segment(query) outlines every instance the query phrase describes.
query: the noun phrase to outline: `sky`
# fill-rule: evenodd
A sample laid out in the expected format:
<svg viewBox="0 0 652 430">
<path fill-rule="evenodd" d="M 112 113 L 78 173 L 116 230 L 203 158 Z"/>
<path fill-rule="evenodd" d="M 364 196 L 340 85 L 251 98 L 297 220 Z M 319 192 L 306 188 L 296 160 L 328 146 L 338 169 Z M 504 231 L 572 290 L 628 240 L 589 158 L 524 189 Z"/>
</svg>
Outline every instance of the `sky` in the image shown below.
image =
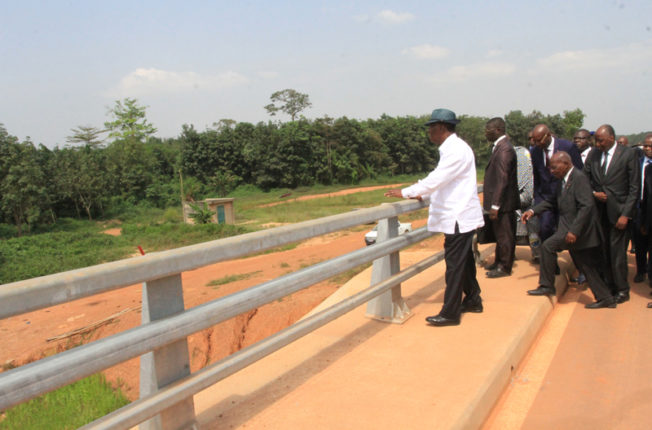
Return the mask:
<svg viewBox="0 0 652 430">
<path fill-rule="evenodd" d="M 308 95 L 313 106 L 302 113 L 309 119 L 344 116 L 357 119 L 428 114 L 435 108 L 446 107 L 461 115 L 500 117 L 513 110 L 554 114 L 579 108 L 586 114 L 584 125 L 591 130 L 610 122 L 618 134 L 631 134 L 652 129 L 652 0 L 480 1 L 338 1 L 191 1 L 65 1 L 2 0 L 0 19 L 0 122 L 11 135 L 53 148 L 65 146 L 73 128 L 88 126 L 102 128 L 115 101 L 130 97 L 147 107 L 147 118 L 161 138 L 179 136 L 185 123 L 203 131 L 222 119 L 251 122 L 289 120 L 286 114 L 270 117 L 265 109 L 273 92 L 289 88 Z"/>
</svg>

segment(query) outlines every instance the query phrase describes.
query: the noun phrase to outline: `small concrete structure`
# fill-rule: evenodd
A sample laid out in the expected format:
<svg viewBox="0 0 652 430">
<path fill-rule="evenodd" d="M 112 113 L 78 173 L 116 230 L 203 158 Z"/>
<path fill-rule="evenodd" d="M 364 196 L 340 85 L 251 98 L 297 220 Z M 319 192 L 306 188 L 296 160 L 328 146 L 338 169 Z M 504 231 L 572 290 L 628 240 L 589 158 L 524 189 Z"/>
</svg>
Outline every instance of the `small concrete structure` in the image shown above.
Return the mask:
<svg viewBox="0 0 652 430">
<path fill-rule="evenodd" d="M 213 213 L 212 222 L 219 224 L 234 224 L 235 222 L 233 204 L 234 198 L 209 198 L 207 199 L 198 201 L 193 203 L 201 206 L 208 207 Z M 184 223 L 190 224 L 194 224 L 194 220 L 190 216 L 194 211 L 188 202 L 184 202 L 183 211 Z"/>
</svg>

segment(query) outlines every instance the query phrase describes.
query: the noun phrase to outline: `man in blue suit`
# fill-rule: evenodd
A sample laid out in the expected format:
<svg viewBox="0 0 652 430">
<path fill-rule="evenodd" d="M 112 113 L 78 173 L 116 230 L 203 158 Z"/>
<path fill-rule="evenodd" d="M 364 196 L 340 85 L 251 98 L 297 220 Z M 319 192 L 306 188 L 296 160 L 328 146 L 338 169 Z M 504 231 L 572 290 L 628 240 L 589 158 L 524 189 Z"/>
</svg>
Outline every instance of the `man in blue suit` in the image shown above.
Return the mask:
<svg viewBox="0 0 652 430">
<path fill-rule="evenodd" d="M 576 146 L 572 142 L 554 137 L 547 126 L 544 124 L 539 124 L 534 127 L 532 131 L 532 141 L 534 145 L 530 149 L 533 168 L 534 190 L 534 201 L 535 205 L 543 201 L 554 202 L 556 198 L 556 191 L 558 187 L 559 180 L 552 175 L 549 170 L 549 161 L 554 153 L 561 151 L 568 153 L 574 166 L 581 170 L 583 166 L 580 154 Z M 540 230 L 539 235 L 543 242 L 555 232 L 558 219 L 558 213 L 554 210 L 546 210 L 539 215 Z"/>
</svg>

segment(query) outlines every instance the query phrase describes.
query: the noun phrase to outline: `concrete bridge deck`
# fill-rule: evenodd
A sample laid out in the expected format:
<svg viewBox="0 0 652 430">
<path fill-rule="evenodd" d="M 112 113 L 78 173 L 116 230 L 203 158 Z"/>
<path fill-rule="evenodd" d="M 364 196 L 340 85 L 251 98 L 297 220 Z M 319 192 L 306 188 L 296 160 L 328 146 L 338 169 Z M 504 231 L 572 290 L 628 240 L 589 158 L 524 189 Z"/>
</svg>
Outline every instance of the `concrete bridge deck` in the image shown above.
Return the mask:
<svg viewBox="0 0 652 430">
<path fill-rule="evenodd" d="M 567 253 L 560 255 L 561 276 L 556 277 L 559 300 L 526 295 L 526 290 L 537 286 L 538 267 L 530 263 L 530 250 L 519 246 L 513 276 L 489 280 L 478 270 L 485 310 L 480 314 L 463 314 L 461 326 L 431 327 L 423 319 L 438 312 L 443 299 L 444 266 L 442 262 L 402 284 L 403 295 L 414 316 L 400 326 L 367 319 L 362 306 L 195 396 L 195 407 L 201 429 L 449 429 L 476 428 L 495 429 L 540 428 L 571 429 L 652 429 L 652 310 L 644 308 L 651 298 L 647 284 L 632 284 L 632 300 L 613 309 L 586 310 L 582 305 L 593 300 L 590 291 L 567 286 L 565 274 L 573 268 Z M 370 278 L 370 268 L 339 289 L 323 306 L 368 287 Z M 431 255 L 421 251 L 401 252 L 402 268 Z"/>
</svg>

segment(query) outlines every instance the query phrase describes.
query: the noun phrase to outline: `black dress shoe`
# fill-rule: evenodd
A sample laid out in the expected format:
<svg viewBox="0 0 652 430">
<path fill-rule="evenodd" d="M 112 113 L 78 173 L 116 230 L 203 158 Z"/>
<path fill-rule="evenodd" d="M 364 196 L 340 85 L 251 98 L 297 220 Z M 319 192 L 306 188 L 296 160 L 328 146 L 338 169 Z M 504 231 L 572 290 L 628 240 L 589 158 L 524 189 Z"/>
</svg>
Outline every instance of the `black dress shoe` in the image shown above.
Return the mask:
<svg viewBox="0 0 652 430">
<path fill-rule="evenodd" d="M 615 297 L 616 302 L 619 304 L 629 301 L 630 298 L 629 293 L 623 292 L 618 292 L 616 296 Z"/>
<path fill-rule="evenodd" d="M 527 294 L 536 296 L 549 295 L 555 295 L 556 291 L 554 287 L 539 286 L 537 289 L 527 291 Z"/>
<path fill-rule="evenodd" d="M 497 278 L 509 276 L 512 274 L 505 271 L 502 268 L 498 267 L 496 269 L 486 272 L 487 279 L 488 278 Z"/>
<path fill-rule="evenodd" d="M 614 297 L 610 297 L 585 305 L 585 308 L 591 309 L 608 308 L 616 308 L 616 301 Z"/>
<path fill-rule="evenodd" d="M 498 268 L 498 264 L 495 262 L 493 263 L 485 266 L 485 269 L 488 271 L 496 270 L 494 269 Z"/>
<path fill-rule="evenodd" d="M 468 304 L 462 303 L 461 312 L 464 313 L 468 312 L 475 313 L 482 313 L 483 311 L 483 306 L 482 302 L 480 302 L 476 304 Z"/>
<path fill-rule="evenodd" d="M 646 274 L 644 273 L 636 273 L 633 279 L 634 282 L 637 283 L 643 282 L 645 279 Z"/>
<path fill-rule="evenodd" d="M 647 304 L 647 308 L 652 308 L 652 302 L 650 302 Z"/>
<path fill-rule="evenodd" d="M 460 319 L 451 319 L 444 317 L 440 315 L 435 315 L 437 316 L 430 316 L 426 318 L 426 321 L 430 324 L 434 326 L 448 326 L 459 325 L 460 323 Z"/>
</svg>

